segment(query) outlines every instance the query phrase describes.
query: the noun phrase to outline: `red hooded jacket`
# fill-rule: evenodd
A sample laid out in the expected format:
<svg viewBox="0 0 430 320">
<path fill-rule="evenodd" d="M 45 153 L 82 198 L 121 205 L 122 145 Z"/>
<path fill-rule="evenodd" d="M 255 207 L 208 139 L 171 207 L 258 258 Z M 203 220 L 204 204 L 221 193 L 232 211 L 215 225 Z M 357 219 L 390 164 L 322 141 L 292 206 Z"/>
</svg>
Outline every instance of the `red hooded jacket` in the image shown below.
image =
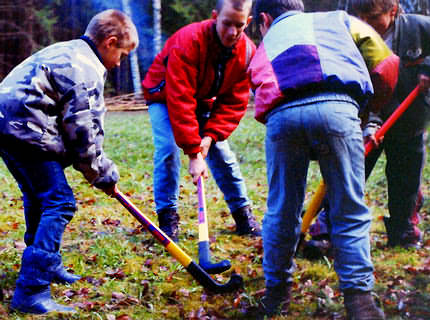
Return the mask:
<svg viewBox="0 0 430 320">
<path fill-rule="evenodd" d="M 246 110 L 249 98 L 250 86 L 246 73 L 248 65 L 255 52 L 255 46 L 249 38 L 243 33 L 234 47 L 230 50 L 222 46 L 215 29 L 215 19 L 190 24 L 180 29 L 167 40 L 163 49 L 155 58 L 142 83 L 145 97 L 149 104 L 153 102 L 166 102 L 170 119 L 177 145 L 183 149 L 185 154 L 200 153 L 200 137 L 196 111 L 203 108 L 211 112 L 210 118 L 202 129 L 203 136 L 210 136 L 215 142 L 227 139 L 238 125 Z M 228 56 L 222 75 L 218 76 L 217 63 L 222 56 Z"/>
</svg>

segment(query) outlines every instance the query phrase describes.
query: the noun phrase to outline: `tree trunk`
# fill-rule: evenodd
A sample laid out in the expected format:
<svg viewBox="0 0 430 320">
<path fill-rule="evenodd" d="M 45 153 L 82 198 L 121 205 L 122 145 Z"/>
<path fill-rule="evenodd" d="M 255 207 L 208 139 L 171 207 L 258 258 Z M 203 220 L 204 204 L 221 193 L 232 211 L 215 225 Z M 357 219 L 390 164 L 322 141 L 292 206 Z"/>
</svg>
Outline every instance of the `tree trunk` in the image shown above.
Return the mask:
<svg viewBox="0 0 430 320">
<path fill-rule="evenodd" d="M 141 91 L 141 80 L 138 61 L 138 57 L 136 51 L 134 50 L 129 54 L 130 70 L 134 92 L 136 93 L 140 93 Z M 129 4 L 129 0 L 122 0 L 122 6 L 124 11 L 128 16 L 132 17 L 132 10 L 130 5 Z"/>
<path fill-rule="evenodd" d="M 154 35 L 153 41 L 154 47 L 154 53 L 153 51 L 154 58 L 161 50 L 161 0 L 153 0 L 153 19 L 154 27 L 153 25 Z"/>
</svg>

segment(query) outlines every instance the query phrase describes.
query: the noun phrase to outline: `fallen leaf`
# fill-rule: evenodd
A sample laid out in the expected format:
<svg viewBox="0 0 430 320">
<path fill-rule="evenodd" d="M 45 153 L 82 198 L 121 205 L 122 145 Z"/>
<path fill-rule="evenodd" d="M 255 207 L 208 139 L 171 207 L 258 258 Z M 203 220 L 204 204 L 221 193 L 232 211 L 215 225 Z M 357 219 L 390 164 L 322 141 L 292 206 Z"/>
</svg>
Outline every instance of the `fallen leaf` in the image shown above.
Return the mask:
<svg viewBox="0 0 430 320">
<path fill-rule="evenodd" d="M 124 271 L 118 268 L 119 269 L 110 270 L 106 271 L 106 275 L 111 278 L 120 279 L 121 279 L 125 278 L 125 274 Z"/>
<path fill-rule="evenodd" d="M 19 250 L 23 250 L 27 247 L 26 246 L 25 242 L 21 241 L 14 241 L 14 247 Z"/>
<path fill-rule="evenodd" d="M 181 296 L 188 297 L 189 297 L 190 293 L 190 291 L 184 288 L 182 288 L 178 291 L 183 295 Z"/>
<path fill-rule="evenodd" d="M 112 292 L 112 299 L 121 300 L 126 298 L 126 295 L 120 292 Z"/>
</svg>

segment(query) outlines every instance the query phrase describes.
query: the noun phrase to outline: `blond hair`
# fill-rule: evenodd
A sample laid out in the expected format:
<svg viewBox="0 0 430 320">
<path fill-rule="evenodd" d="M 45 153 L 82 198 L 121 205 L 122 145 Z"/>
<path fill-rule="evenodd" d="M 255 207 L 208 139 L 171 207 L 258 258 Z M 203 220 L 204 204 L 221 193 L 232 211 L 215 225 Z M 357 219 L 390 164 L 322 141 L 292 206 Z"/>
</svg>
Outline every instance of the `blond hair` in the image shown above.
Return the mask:
<svg viewBox="0 0 430 320">
<path fill-rule="evenodd" d="M 218 13 L 221 12 L 225 2 L 226 1 L 230 2 L 232 6 L 235 10 L 242 11 L 246 9 L 249 10 L 248 14 L 252 13 L 251 12 L 252 4 L 252 0 L 217 0 L 216 6 L 215 9 Z"/>
<path fill-rule="evenodd" d="M 107 38 L 113 36 L 117 37 L 118 41 L 118 48 L 130 48 L 135 49 L 138 45 L 138 36 L 136 27 L 129 16 L 119 10 L 109 9 L 96 14 L 90 21 L 86 29 L 85 33 L 95 44 L 97 46 Z"/>
</svg>

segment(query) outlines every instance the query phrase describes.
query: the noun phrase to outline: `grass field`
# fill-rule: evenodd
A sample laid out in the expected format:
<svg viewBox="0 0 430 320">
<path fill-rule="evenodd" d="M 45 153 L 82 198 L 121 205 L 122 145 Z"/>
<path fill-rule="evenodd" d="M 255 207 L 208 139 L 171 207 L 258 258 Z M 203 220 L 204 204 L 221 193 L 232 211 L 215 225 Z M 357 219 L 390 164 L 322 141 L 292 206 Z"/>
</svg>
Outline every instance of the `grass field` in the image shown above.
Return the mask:
<svg viewBox="0 0 430 320">
<path fill-rule="evenodd" d="M 258 300 L 264 287 L 264 281 L 261 264 L 262 254 L 261 240 L 233 235 L 234 224 L 220 192 L 211 178 L 206 181 L 206 195 L 213 260 L 228 259 L 233 263 L 233 270 L 244 276 L 244 289 L 232 294 L 216 295 L 204 291 L 182 266 L 165 251 L 148 232 L 141 229 L 138 222 L 115 200 L 88 185 L 80 174 L 69 167 L 65 172 L 77 198 L 78 210 L 64 235 L 62 251 L 64 264 L 84 278 L 73 285 L 52 285 L 52 292 L 57 302 L 76 306 L 78 313 L 71 315 L 49 315 L 43 319 L 212 319 L 243 319 L 243 312 Z M 426 200 L 422 209 L 421 229 L 425 231 L 425 246 L 420 251 L 385 248 L 385 230 L 380 217 L 387 214 L 387 194 L 384 173 L 384 160 L 382 157 L 367 183 L 366 200 L 374 215 L 371 235 L 376 281 L 375 290 L 389 319 L 430 319 L 430 202 Z M 152 190 L 152 139 L 148 114 L 140 113 L 109 113 L 106 120 L 106 151 L 119 167 L 121 178 L 118 186 L 152 221 L 156 222 Z M 0 319 L 39 319 L 40 317 L 10 312 L 9 307 L 20 265 L 21 254 L 24 248 L 23 237 L 25 230 L 21 195 L 10 174 L 1 162 L 0 167 L 0 211 Z M 337 287 L 337 279 L 330 257 L 312 262 L 299 257 L 289 318 L 302 319 L 344 319 L 343 299 Z M 255 213 L 260 222 L 264 214 L 267 191 L 264 155 L 264 126 L 256 122 L 249 112 L 231 137 L 230 142 L 238 157 Z M 180 193 L 181 234 L 179 246 L 191 256 L 197 259 L 198 230 L 196 189 L 187 173 L 187 162 L 184 156 Z M 317 167 L 313 162 L 309 173 L 307 199 L 311 197 L 321 179 Z M 423 190 L 426 199 L 430 199 L 430 167 L 424 171 Z M 232 270 L 215 277 L 219 282 L 227 282 Z"/>
</svg>

